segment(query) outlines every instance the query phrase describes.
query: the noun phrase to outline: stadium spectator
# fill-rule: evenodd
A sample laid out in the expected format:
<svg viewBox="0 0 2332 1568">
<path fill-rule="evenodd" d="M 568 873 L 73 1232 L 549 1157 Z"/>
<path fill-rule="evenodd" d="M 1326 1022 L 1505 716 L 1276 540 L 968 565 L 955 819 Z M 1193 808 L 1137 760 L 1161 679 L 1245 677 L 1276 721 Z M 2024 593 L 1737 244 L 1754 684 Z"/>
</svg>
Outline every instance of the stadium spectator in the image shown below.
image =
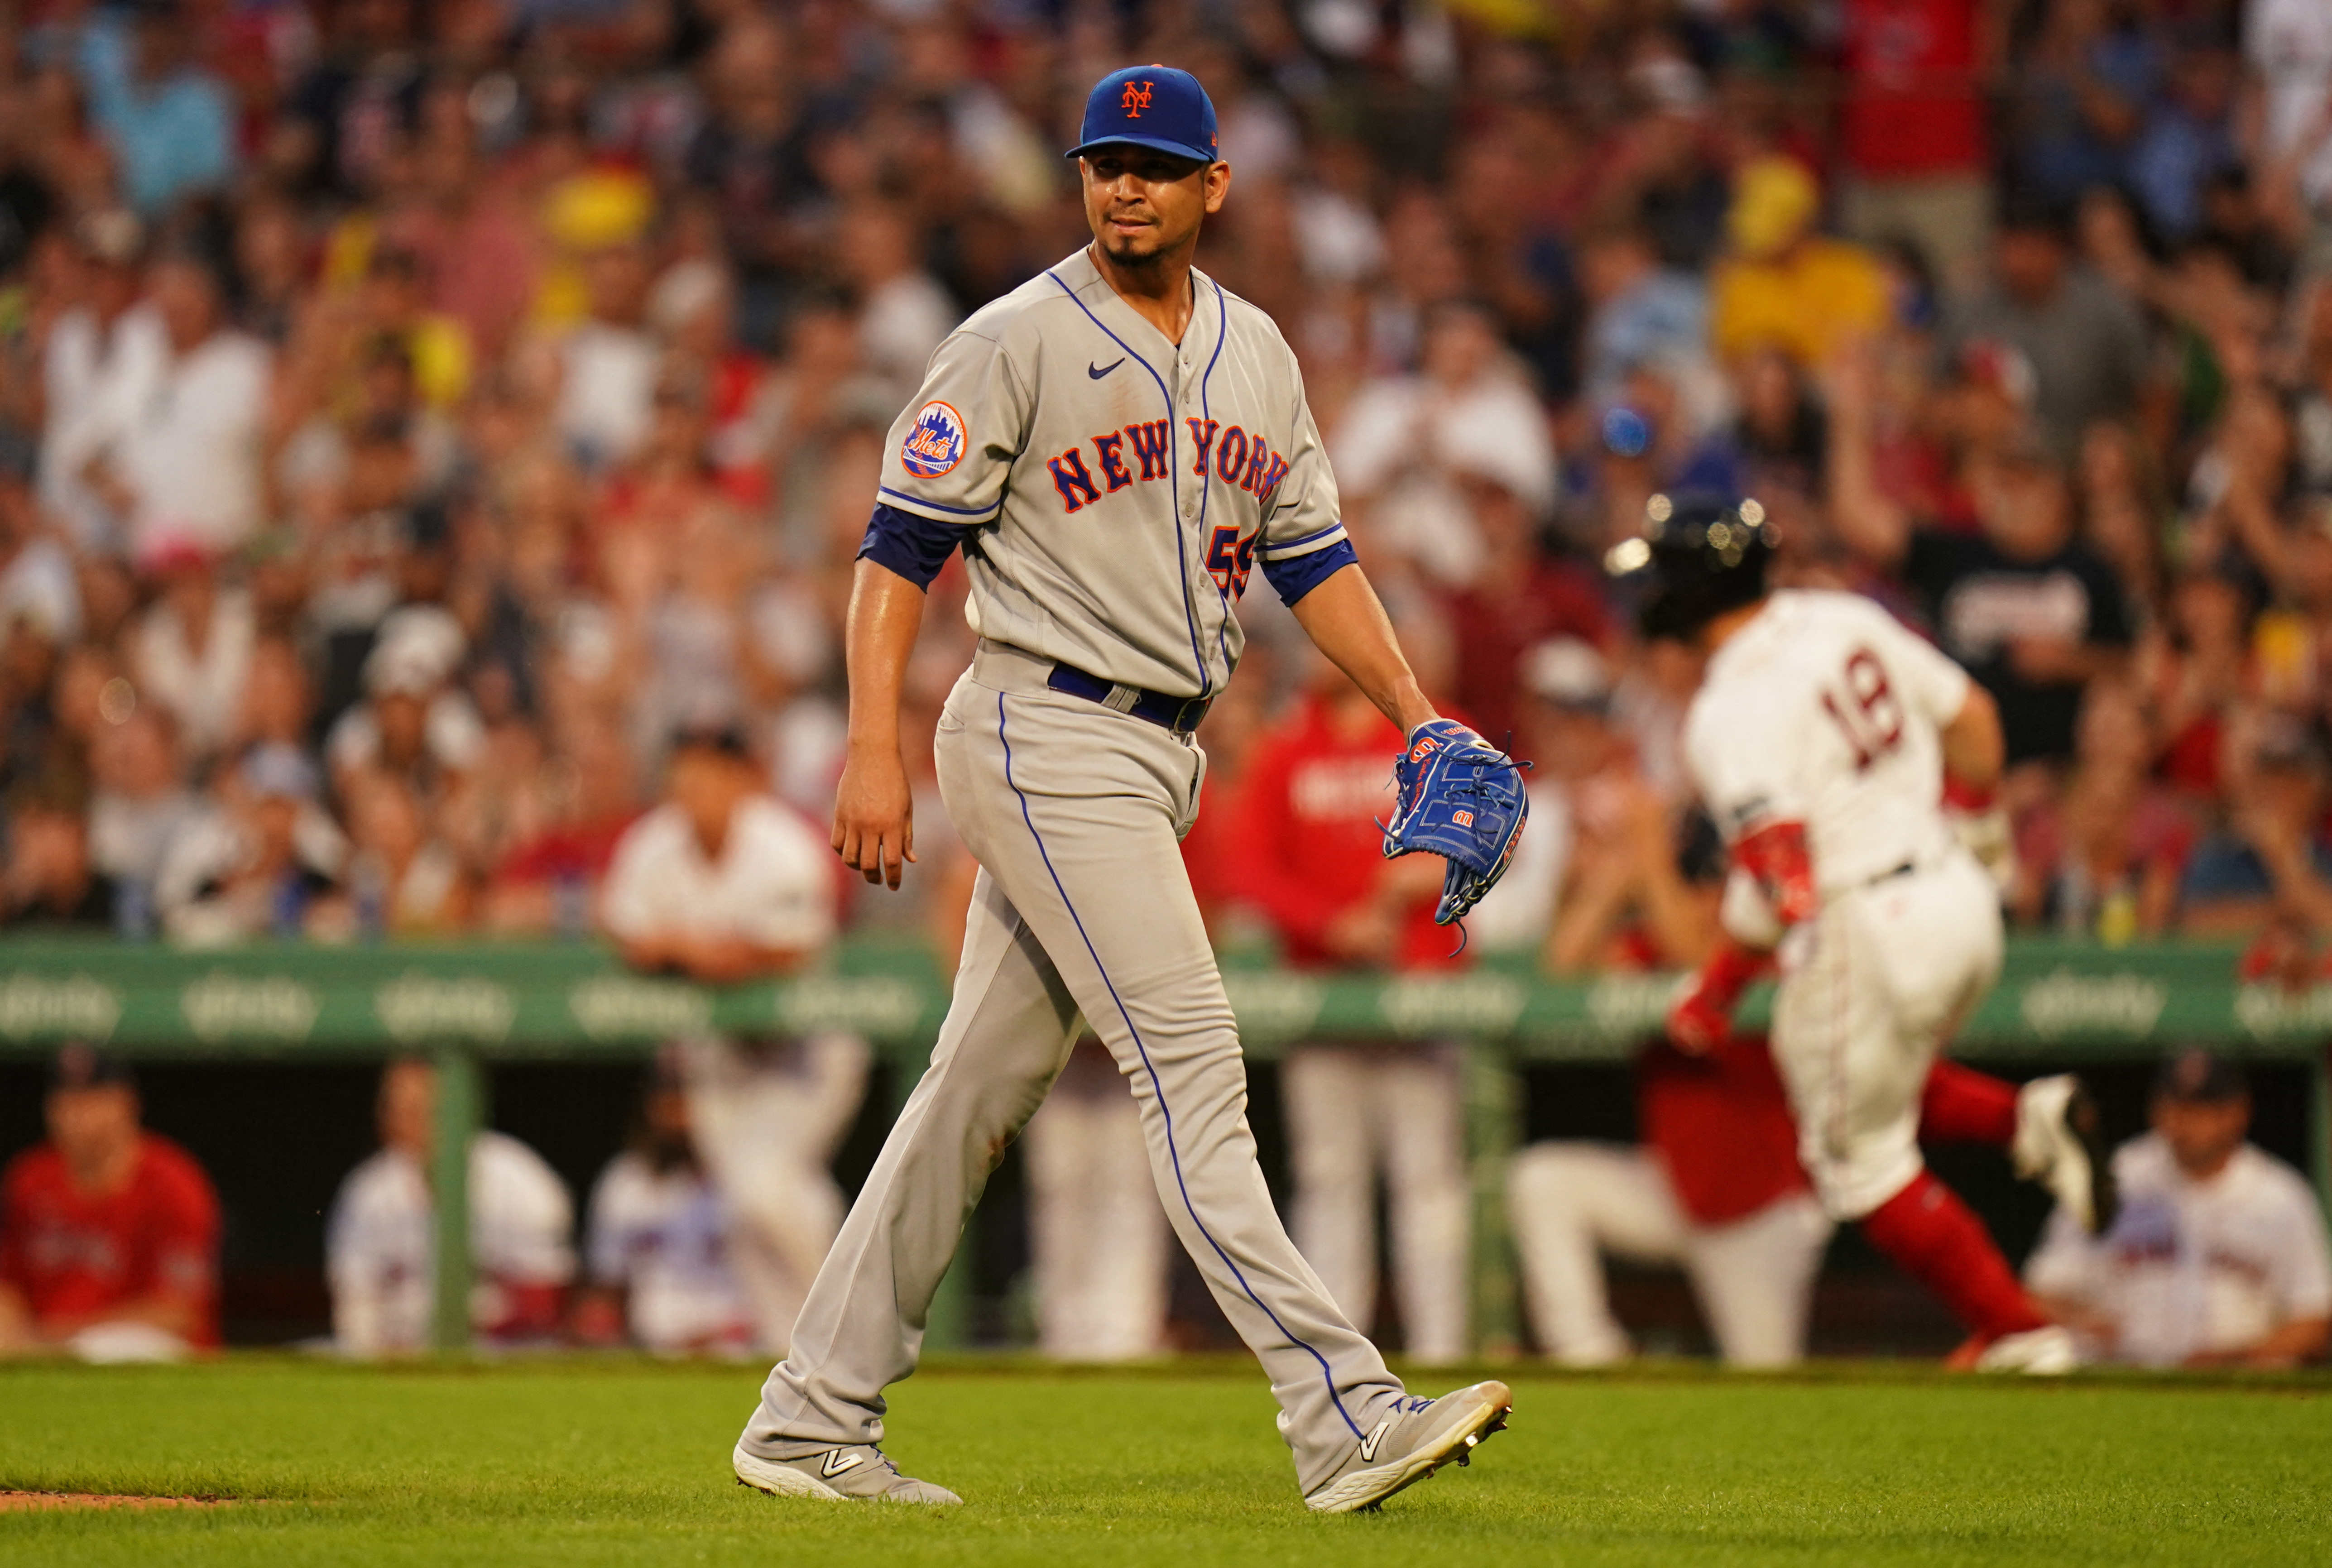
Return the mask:
<svg viewBox="0 0 2332 1568">
<path fill-rule="evenodd" d="M 0 1355 L 60 1352 L 96 1362 L 168 1360 L 218 1345 L 218 1258 L 221 1224 L 217 1199 L 204 1169 L 178 1144 L 142 1129 L 137 1081 L 125 1061 L 81 1042 L 62 1048 L 53 1060 L 43 1107 L 47 1140 L 13 1159 L 0 1181 Z"/>
<path fill-rule="evenodd" d="M 435 1241 L 430 1173 L 435 1148 L 436 1069 L 424 1060 L 393 1060 L 382 1072 L 376 1109 L 379 1149 L 349 1173 L 332 1203 L 326 1233 L 327 1276 L 331 1288 L 333 1339 L 343 1354 L 366 1358 L 412 1353 L 429 1347 L 435 1306 Z M 575 1272 L 572 1200 L 558 1177 L 533 1150 L 506 1133 L 483 1129 L 473 1139 L 469 1156 L 468 1195 L 474 1279 L 470 1315 L 481 1343 L 508 1346 L 549 1341 L 559 1331 L 566 1292 Z"/>
<path fill-rule="evenodd" d="M 2149 778 L 2154 749 L 2145 713 L 2127 684 L 2099 680 L 2086 693 L 2077 735 L 2075 762 L 2061 794 L 2044 798 L 2017 825 L 2016 873 L 2006 899 L 2012 914 L 2028 925 L 2098 937 L 2110 944 L 2164 935 L 2174 924 L 2195 833 L 2165 787 Z"/>
<path fill-rule="evenodd" d="M 2131 301 L 2077 261 L 2060 207 L 2045 199 L 2021 195 L 2002 214 L 1991 285 L 1958 310 L 1949 320 L 1948 340 L 1959 354 L 1977 350 L 2006 357 L 2017 387 L 2059 463 L 2070 462 L 2089 425 L 2132 415 L 2147 379 L 2145 328 Z"/>
<path fill-rule="evenodd" d="M 169 357 L 168 337 L 158 311 L 141 292 L 145 226 L 133 213 L 115 208 L 87 213 L 75 223 L 65 257 L 72 289 L 51 327 L 42 366 L 45 420 L 43 424 L 39 471 L 40 497 L 73 546 L 84 551 L 119 550 L 129 524 L 104 487 L 91 484 L 91 466 L 100 462 L 134 410 L 145 405 Z"/>
<path fill-rule="evenodd" d="M 1884 326 L 1889 308 L 1886 279 L 1876 257 L 1858 245 L 1820 235 L 1814 229 L 1821 195 L 1811 173 L 1792 157 L 1773 156 L 1754 161 L 1739 171 L 1727 222 L 1729 253 L 1714 269 L 1711 282 L 1710 326 L 1713 349 L 1721 359 L 1733 360 L 1761 346 L 1777 348 L 1803 368 L 1820 368 L 1849 341 L 1868 337 Z"/>
<path fill-rule="evenodd" d="M 168 711 L 175 721 L 184 758 L 197 768 L 214 757 L 234 738 L 250 674 L 257 626 L 251 596 L 241 585 L 221 584 L 217 559 L 192 540 L 173 540 L 155 546 L 141 564 L 159 588 L 153 604 L 128 631 L 129 674 L 141 693 Z"/>
<path fill-rule="evenodd" d="M 339 715 L 323 748 L 336 786 L 346 790 L 349 780 L 369 770 L 398 776 L 433 799 L 450 790 L 482 762 L 485 741 L 483 724 L 473 700 L 453 682 L 467 647 L 462 625 L 441 606 L 420 604 L 400 607 L 379 622 L 377 636 L 362 664 L 367 697 Z"/>
<path fill-rule="evenodd" d="M 1295 1183 L 1293 1238 L 1353 1323 L 1373 1323 L 1377 1287 L 1376 1183 L 1384 1176 L 1390 1215 L 1393 1281 L 1410 1356 L 1429 1363 L 1463 1357 L 1469 1340 L 1464 1268 L 1470 1229 L 1462 1141 L 1461 1060 L 1453 1042 L 1321 1042 L 1293 1047 L 1280 1069 Z M 1434 856 L 1384 861 L 1378 819 L 1388 808 L 1386 758 L 1400 749 L 1401 735 L 1340 670 L 1314 657 L 1304 701 L 1293 714 L 1257 741 L 1234 809 L 1243 894 L 1265 912 L 1280 936 L 1285 960 L 1298 968 L 1434 972 L 1453 965 L 1451 933 L 1432 923 L 1445 865 Z"/>
<path fill-rule="evenodd" d="M 1847 175 L 1840 199 L 1846 231 L 1868 244 L 1907 238 L 1954 292 L 1973 288 L 1979 279 L 1988 252 L 1993 204 L 1983 89 L 2005 52 L 2005 8 L 1977 0 L 1848 0 L 1841 11 L 1843 87 L 1839 148 Z"/>
<path fill-rule="evenodd" d="M 1940 645 L 1991 693 L 2000 708 L 2009 767 L 2070 757 L 2081 695 L 2088 681 L 2125 669 L 2133 631 L 2116 574 L 2077 537 L 2067 475 L 2053 455 L 2029 432 L 1968 465 L 1982 531 L 1970 535 L 1919 520 L 1879 492 L 1871 478 L 1868 425 L 1843 400 L 1833 404 L 1832 466 L 1837 495 L 1830 520 L 1843 540 L 1866 560 L 1886 570 L 1898 569 L 1916 593 Z"/>
<path fill-rule="evenodd" d="M 81 929 L 95 934 L 112 931 L 116 917 L 116 890 L 112 880 L 93 866 L 83 804 L 62 780 L 40 780 L 20 787 L 9 812 L 5 868 L 0 875 L 0 925 L 14 931 Z"/>
<path fill-rule="evenodd" d="M 2082 1335 L 2092 1355 L 2145 1365 L 2289 1367 L 2319 1357 L 2332 1337 L 2332 1251 L 2327 1251 L 2324 1217 L 2300 1173 L 2245 1141 L 2253 1105 L 2241 1066 L 2194 1049 L 2164 1063 L 2148 1108 L 2152 1132 L 2124 1145 L 2113 1158 L 2122 1201 L 2118 1219 L 2106 1235 L 2094 1238 L 2060 1209 L 2025 1270 L 2030 1288 Z"/>
<path fill-rule="evenodd" d="M 1438 581 L 1458 588 L 1485 583 L 1493 550 L 1467 500 L 1466 481 L 1477 477 L 1505 492 L 1527 524 L 1546 512 L 1555 496 L 1555 461 L 1545 416 L 1523 373 L 1500 344 L 1494 321 L 1477 305 L 1448 301 L 1426 311 L 1419 375 L 1380 378 L 1360 390 L 1334 431 L 1331 449 L 1342 492 L 1367 509 L 1374 533 L 1391 548 L 1410 554 Z"/>
<path fill-rule="evenodd" d="M 2225 825 L 2202 840 L 2187 865 L 2180 891 L 2185 905 L 2184 929 L 2198 934 L 2255 934 L 2275 922 L 2287 922 L 2316 933 L 2332 931 L 2332 846 L 2323 823 L 2327 763 L 2321 740 L 2309 725 L 2288 713 L 2269 712 L 2237 729 L 2228 745 L 2238 756 L 2229 784 L 2232 808 Z"/>
<path fill-rule="evenodd" d="M 793 811 L 767 794 L 742 733 L 731 726 L 683 731 L 674 747 L 664 802 L 631 825 L 618 843 L 604 886 L 601 920 L 628 964 L 640 970 L 722 985 L 793 972 L 817 959 L 836 936 L 836 874 L 827 845 Z M 864 1095 L 868 1051 L 857 1037 L 828 1032 L 804 1038 L 682 1041 L 695 1144 L 735 1216 L 731 1254 L 751 1299 L 761 1348 L 782 1352 L 805 1295 L 841 1223 L 845 1203 L 827 1167 Z"/>
<path fill-rule="evenodd" d="M 261 453 L 272 367 L 267 348 L 229 327 L 225 316 L 225 285 L 214 260 L 196 250 L 183 248 L 165 253 L 149 272 L 148 293 L 166 336 L 165 355 L 143 399 L 129 406 L 98 472 L 116 512 L 127 518 L 133 559 L 159 559 L 186 547 L 222 552 L 242 546 L 264 521 Z"/>
<path fill-rule="evenodd" d="M 207 807 L 174 831 L 153 884 L 153 904 L 163 929 L 175 942 L 215 946 L 256 937 L 345 936 L 353 914 L 337 897 L 347 866 L 347 843 L 337 824 L 316 804 L 316 771 L 302 753 L 285 750 L 255 747 L 236 765 L 218 770 Z"/>
<path fill-rule="evenodd" d="M 182 785 L 174 728 L 160 712 L 140 702 L 129 680 L 115 674 L 107 678 L 95 697 L 99 727 L 91 738 L 90 765 L 96 789 L 90 808 L 90 842 L 93 865 L 117 884 L 117 918 L 123 934 L 138 939 L 154 934 L 156 886 L 177 838 L 201 810 L 196 797 Z"/>
<path fill-rule="evenodd" d="M 727 1204 L 707 1173 L 694 1143 L 685 1073 L 675 1052 L 660 1053 L 649 1075 L 632 1138 L 595 1182 L 588 1207 L 585 1252 L 588 1286 L 576 1303 L 577 1336 L 588 1343 L 630 1343 L 660 1354 L 748 1355 L 753 1349 L 757 1332 L 747 1296 L 730 1257 L 731 1223 Z"/>
<path fill-rule="evenodd" d="M 215 75 L 189 58 L 188 20 L 175 5 L 151 1 L 128 9 L 129 14 L 100 10 L 82 25 L 78 62 L 94 118 L 119 161 L 124 193 L 134 206 L 148 215 L 161 215 L 182 197 L 216 188 L 234 172 L 233 110 L 229 91 Z"/>
</svg>

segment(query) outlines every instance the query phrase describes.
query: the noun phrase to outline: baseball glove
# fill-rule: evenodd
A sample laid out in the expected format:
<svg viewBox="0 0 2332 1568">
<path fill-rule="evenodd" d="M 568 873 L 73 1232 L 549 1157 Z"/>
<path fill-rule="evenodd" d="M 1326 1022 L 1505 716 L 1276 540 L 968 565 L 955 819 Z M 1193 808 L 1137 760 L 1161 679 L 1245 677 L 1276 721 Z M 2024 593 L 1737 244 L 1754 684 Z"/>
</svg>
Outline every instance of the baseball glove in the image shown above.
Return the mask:
<svg viewBox="0 0 2332 1568">
<path fill-rule="evenodd" d="M 1495 885 L 1511 863 L 1527 816 L 1528 800 L 1518 764 L 1470 729 L 1451 720 L 1436 719 L 1419 726 L 1394 768 L 1398 801 L 1393 821 L 1385 827 L 1382 854 L 1389 859 L 1424 850 L 1443 856 L 1448 863 L 1435 920 L 1445 926 L 1459 920 Z"/>
</svg>

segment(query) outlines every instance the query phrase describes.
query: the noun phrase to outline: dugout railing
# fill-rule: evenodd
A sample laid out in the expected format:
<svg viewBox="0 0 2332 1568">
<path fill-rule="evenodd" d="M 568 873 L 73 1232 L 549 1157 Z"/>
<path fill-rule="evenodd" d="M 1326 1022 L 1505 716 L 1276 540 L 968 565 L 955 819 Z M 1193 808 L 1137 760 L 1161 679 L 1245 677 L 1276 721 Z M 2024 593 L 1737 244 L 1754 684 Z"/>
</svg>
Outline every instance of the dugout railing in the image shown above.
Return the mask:
<svg viewBox="0 0 2332 1568">
<path fill-rule="evenodd" d="M 843 1029 L 866 1036 L 887 1057 L 899 1102 L 922 1071 L 946 1007 L 944 980 L 920 944 L 851 942 L 816 974 L 719 989 L 633 973 L 597 943 L 263 944 L 201 951 L 88 939 L 0 942 L 0 1053 L 33 1054 L 73 1037 L 101 1040 L 132 1056 L 178 1059 L 359 1059 L 422 1051 L 438 1061 L 436 1343 L 449 1351 L 470 1343 L 465 1149 L 487 1114 L 485 1066 L 492 1061 L 643 1057 L 663 1040 L 713 1030 L 762 1036 Z M 1232 957 L 1224 972 L 1248 1056 L 1266 1060 L 1304 1037 L 1458 1039 L 1468 1042 L 1468 1130 L 1474 1176 L 1477 1341 L 1514 1339 L 1515 1280 L 1504 1229 L 1503 1166 L 1521 1135 L 1521 1069 L 1534 1064 L 1622 1061 L 1658 1023 L 1674 977 L 1630 973 L 1558 982 L 1497 963 L 1432 977 L 1299 974 Z M 2161 943 L 2113 947 L 2052 940 L 2012 941 L 2002 981 L 1962 1030 L 1955 1054 L 1974 1061 L 2129 1059 L 2199 1043 L 2248 1058 L 2308 1064 L 2310 1175 L 2332 1209 L 2332 980 L 2304 990 L 2238 980 L 2235 951 L 2221 944 Z M 955 1343 L 962 1332 L 962 1279 L 953 1276 L 934 1306 L 928 1343 Z"/>
</svg>

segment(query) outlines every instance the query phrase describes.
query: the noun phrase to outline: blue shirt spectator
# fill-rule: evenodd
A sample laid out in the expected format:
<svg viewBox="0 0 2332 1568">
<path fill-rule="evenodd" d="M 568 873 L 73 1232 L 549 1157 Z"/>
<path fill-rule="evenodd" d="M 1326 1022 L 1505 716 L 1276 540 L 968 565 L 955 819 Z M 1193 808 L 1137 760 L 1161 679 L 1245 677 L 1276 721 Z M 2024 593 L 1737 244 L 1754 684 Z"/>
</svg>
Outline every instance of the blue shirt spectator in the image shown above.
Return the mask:
<svg viewBox="0 0 2332 1568">
<path fill-rule="evenodd" d="M 187 60 L 183 24 L 167 9 L 143 9 L 129 22 L 110 14 L 94 20 L 81 40 L 80 67 L 94 118 L 119 161 L 123 194 L 142 215 L 160 215 L 182 197 L 221 187 L 234 171 L 233 103 L 224 82 Z"/>
</svg>

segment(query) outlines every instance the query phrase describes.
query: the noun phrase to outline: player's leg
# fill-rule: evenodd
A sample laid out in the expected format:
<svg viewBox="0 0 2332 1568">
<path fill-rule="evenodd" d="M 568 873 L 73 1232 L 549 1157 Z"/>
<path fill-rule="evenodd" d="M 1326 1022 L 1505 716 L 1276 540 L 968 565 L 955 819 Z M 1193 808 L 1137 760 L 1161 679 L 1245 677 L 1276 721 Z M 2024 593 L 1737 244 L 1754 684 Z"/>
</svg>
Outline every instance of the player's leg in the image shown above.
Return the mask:
<svg viewBox="0 0 2332 1568">
<path fill-rule="evenodd" d="M 1410 1358 L 1424 1364 L 1446 1364 L 1463 1360 L 1470 1343 L 1470 1192 L 1463 1135 L 1462 1051 L 1448 1042 L 1429 1042 L 1391 1047 L 1370 1088 L 1376 1104 L 1375 1122 L 1384 1146 L 1392 1266 Z"/>
<path fill-rule="evenodd" d="M 1803 1358 L 1813 1284 L 1833 1227 L 1813 1197 L 1800 1189 L 1730 1224 L 1692 1227 L 1686 1247 L 1686 1265 L 1697 1298 L 1723 1358 L 1730 1365 L 1754 1368 L 1792 1365 Z"/>
<path fill-rule="evenodd" d="M 2018 1085 L 1941 1058 L 1932 1067 L 1921 1100 L 1920 1137 L 1926 1143 L 1963 1142 L 1986 1143 L 2004 1150 L 2019 1176 L 2044 1186 L 2094 1234 L 2111 1225 L 2117 1200 L 2100 1111 L 2084 1084 L 2074 1075 L 2053 1075 Z"/>
<path fill-rule="evenodd" d="M 951 738 L 942 721 L 941 779 L 958 830 L 1032 927 L 1091 1026 L 1113 1052 L 1140 1105 L 1154 1181 L 1170 1220 L 1231 1323 L 1263 1363 L 1282 1408 L 1281 1424 L 1307 1496 L 1342 1468 L 1403 1395 L 1375 1348 L 1342 1314 L 1284 1230 L 1257 1162 L 1236 1024 L 1179 851 L 1178 835 L 1194 817 L 1202 760 L 1197 751 L 1155 726 L 1040 690 L 1005 692 L 966 682 L 950 704 L 965 726 Z"/>
<path fill-rule="evenodd" d="M 1922 1143 L 1971 1143 L 2006 1147 L 2014 1138 L 2017 1122 L 2018 1085 L 1944 1058 L 1934 1062 L 1920 1092 L 1919 1131 Z"/>
<path fill-rule="evenodd" d="M 1592 1367 L 1627 1359 L 1634 1348 L 1610 1310 L 1601 1257 L 1605 1251 L 1640 1262 L 1673 1262 L 1684 1257 L 1688 1228 L 1666 1175 L 1649 1152 L 1640 1147 L 1577 1142 L 1548 1142 L 1528 1146 L 1515 1157 L 1508 1178 L 1509 1211 L 1534 1333 L 1543 1351 L 1564 1364 Z"/>
<path fill-rule="evenodd" d="M 785 1361 L 772 1371 L 742 1445 L 745 1452 L 764 1458 L 786 1458 L 799 1444 L 870 1445 L 882 1440 L 884 1388 L 913 1370 L 931 1300 L 957 1248 L 964 1224 L 995 1165 L 1042 1099 L 1075 1042 L 1075 1008 L 1034 933 L 984 869 L 976 881 L 950 1010 L 927 1069 L 898 1117 L 803 1306 Z"/>
<path fill-rule="evenodd" d="M 1785 979 L 1776 999 L 1773 1051 L 1799 1122 L 1802 1161 L 1832 1219 L 1860 1222 L 1867 1240 L 1934 1294 L 1977 1336 L 1989 1341 L 2045 1325 L 1978 1218 L 1926 1171 L 1917 1145 L 1919 1097 L 1943 1037 L 1998 973 L 2000 942 L 1996 894 L 1974 864 L 1955 856 L 1939 868 L 1840 896 L 1823 909 L 1806 953 Z"/>
<path fill-rule="evenodd" d="M 1363 1047 L 1315 1041 L 1290 1049 L 1280 1067 L 1280 1089 L 1295 1188 L 1289 1228 L 1295 1244 L 1346 1317 L 1364 1331 L 1375 1317 L 1377 1277 L 1375 1217 L 1379 1129 L 1372 1122 L 1369 1086 L 1374 1069 Z"/>
</svg>

